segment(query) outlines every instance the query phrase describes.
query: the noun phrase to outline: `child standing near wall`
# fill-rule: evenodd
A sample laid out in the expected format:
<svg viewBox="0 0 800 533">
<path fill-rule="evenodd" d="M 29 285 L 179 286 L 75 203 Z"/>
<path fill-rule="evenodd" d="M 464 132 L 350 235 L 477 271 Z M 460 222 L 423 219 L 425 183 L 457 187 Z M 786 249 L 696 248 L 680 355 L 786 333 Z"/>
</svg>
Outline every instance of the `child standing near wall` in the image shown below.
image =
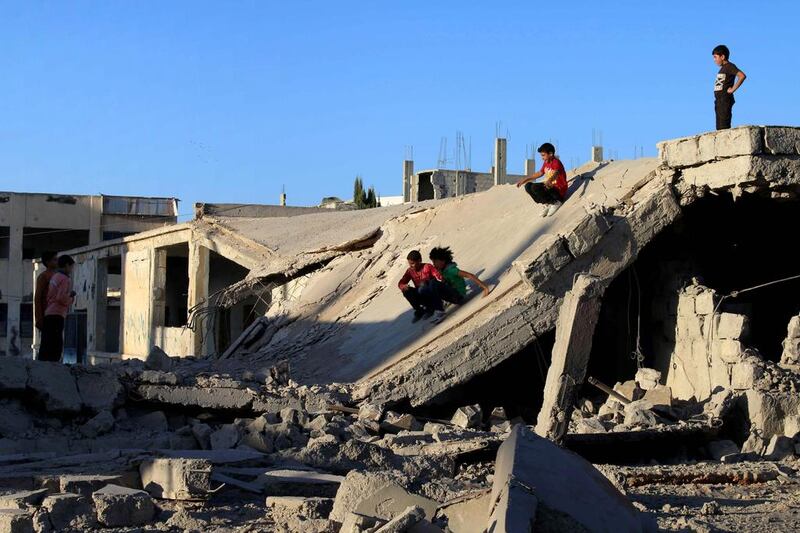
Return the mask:
<svg viewBox="0 0 800 533">
<path fill-rule="evenodd" d="M 733 94 L 737 91 L 746 78 L 745 72 L 739 70 L 736 65 L 729 61 L 730 52 L 727 46 L 723 45 L 719 45 L 712 50 L 712 57 L 715 63 L 720 69 L 715 79 L 714 89 L 715 101 L 716 129 L 718 130 L 731 128 L 732 118 L 732 108 L 735 102 Z"/>
<path fill-rule="evenodd" d="M 74 260 L 68 255 L 58 257 L 58 271 L 51 277 L 47 293 L 47 303 L 44 314 L 41 341 L 38 356 L 38 360 L 60 362 L 63 350 L 63 339 L 65 320 L 70 307 L 74 301 L 75 293 L 72 289 L 70 274 L 74 265 Z"/>
</svg>

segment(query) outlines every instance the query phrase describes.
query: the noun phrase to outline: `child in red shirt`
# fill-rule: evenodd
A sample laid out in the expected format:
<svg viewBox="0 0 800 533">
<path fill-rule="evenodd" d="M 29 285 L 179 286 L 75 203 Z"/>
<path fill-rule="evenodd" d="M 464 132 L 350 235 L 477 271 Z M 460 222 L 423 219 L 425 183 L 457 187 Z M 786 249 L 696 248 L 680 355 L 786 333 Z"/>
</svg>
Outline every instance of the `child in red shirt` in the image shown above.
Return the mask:
<svg viewBox="0 0 800 533">
<path fill-rule="evenodd" d="M 538 150 L 543 160 L 543 164 L 539 172 L 520 180 L 516 184 L 517 188 L 524 185 L 526 191 L 536 203 L 546 204 L 542 217 L 548 217 L 555 213 L 565 200 L 568 187 L 566 173 L 562 163 L 555 154 L 555 147 L 550 143 L 543 143 Z M 546 175 L 544 182 L 532 183 L 537 179 Z"/>
<path fill-rule="evenodd" d="M 431 282 L 435 280 L 441 282 L 443 279 L 441 273 L 431 264 L 422 262 L 422 257 L 420 251 L 414 250 L 408 254 L 407 259 L 409 267 L 397 285 L 414 310 L 412 322 L 416 322 L 423 318 L 428 318 L 433 315 L 432 297 L 435 290 Z M 408 284 L 413 282 L 413 286 Z"/>
</svg>

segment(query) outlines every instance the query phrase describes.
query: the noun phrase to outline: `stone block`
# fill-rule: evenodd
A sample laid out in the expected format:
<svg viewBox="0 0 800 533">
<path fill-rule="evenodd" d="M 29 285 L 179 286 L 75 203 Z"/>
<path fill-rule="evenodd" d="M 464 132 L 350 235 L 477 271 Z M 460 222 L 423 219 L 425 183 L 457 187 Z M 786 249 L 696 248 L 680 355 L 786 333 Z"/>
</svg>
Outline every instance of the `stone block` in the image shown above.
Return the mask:
<svg viewBox="0 0 800 533">
<path fill-rule="evenodd" d="M 710 344 L 712 357 L 717 358 L 726 363 L 737 363 L 743 358 L 743 347 L 741 342 L 737 340 L 727 339 L 713 339 Z"/>
<path fill-rule="evenodd" d="M 332 511 L 329 518 L 336 521 L 344 522 L 348 512 L 354 512 L 387 520 L 393 517 L 396 513 L 417 502 L 426 499 L 410 494 L 405 488 L 405 479 L 395 474 L 386 472 L 370 472 L 353 470 L 342 480 L 337 492 Z M 375 495 L 387 488 L 390 488 L 384 508 L 391 508 L 391 512 L 376 513 L 375 509 L 379 502 L 375 500 Z M 370 508 L 372 512 L 358 511 L 364 501 L 369 503 L 363 507 Z M 433 511 L 437 508 L 434 502 Z"/>
<path fill-rule="evenodd" d="M 72 493 L 58 493 L 46 497 L 42 504 L 42 508 L 47 511 L 50 523 L 55 531 L 76 530 L 80 530 L 84 527 L 94 522 L 94 512 L 88 497 Z"/>
<path fill-rule="evenodd" d="M 787 338 L 800 338 L 800 316 L 793 316 L 790 320 L 787 330 Z"/>
<path fill-rule="evenodd" d="M 191 426 L 193 435 L 199 444 L 202 449 L 206 450 L 211 449 L 211 442 L 210 438 L 213 431 L 211 427 L 207 424 L 203 423 L 196 423 Z"/>
<path fill-rule="evenodd" d="M 94 438 L 100 435 L 107 433 L 113 429 L 115 422 L 113 415 L 108 411 L 102 411 L 79 428 L 80 432 L 88 438 Z"/>
<path fill-rule="evenodd" d="M 749 156 L 745 155 L 707 163 L 700 166 L 684 169 L 682 173 L 682 180 L 687 184 L 699 188 L 707 187 L 711 189 L 725 189 L 735 187 L 741 184 L 754 181 L 757 177 L 756 165 L 758 161 L 755 156 Z"/>
<path fill-rule="evenodd" d="M 0 511 L 0 533 L 34 533 L 33 522 L 33 517 L 30 511 L 18 509 L 4 509 Z"/>
<path fill-rule="evenodd" d="M 123 404 L 125 391 L 116 374 L 108 370 L 98 369 L 89 369 L 81 367 L 74 370 L 77 388 L 83 405 L 93 413 L 99 413 L 103 411 L 110 411 Z"/>
<path fill-rule="evenodd" d="M 28 388 L 33 391 L 39 401 L 43 403 L 48 412 L 56 414 L 74 414 L 80 412 L 82 404 L 75 380 L 68 367 L 60 363 L 50 362 L 32 361 L 29 367 L 29 373 Z"/>
<path fill-rule="evenodd" d="M 584 459 L 531 432 L 523 424 L 518 424 L 498 450 L 490 506 L 493 510 L 486 527 L 487 531 L 502 532 L 532 531 L 534 522 L 538 531 L 642 531 L 640 512 L 614 487 L 608 479 Z"/>
<path fill-rule="evenodd" d="M 768 126 L 764 128 L 765 148 L 768 153 L 775 155 L 795 155 L 800 154 L 800 128 Z"/>
<path fill-rule="evenodd" d="M 729 129 L 711 132 L 696 136 L 662 142 L 657 144 L 660 158 L 667 166 L 675 168 L 692 167 L 720 159 L 761 153 L 763 149 L 762 131 L 760 127 L 750 126 Z"/>
<path fill-rule="evenodd" d="M 221 450 L 234 448 L 239 442 L 240 436 L 238 427 L 233 424 L 224 424 L 210 435 L 210 441 L 211 449 L 216 450 Z"/>
<path fill-rule="evenodd" d="M 442 516 L 447 518 L 448 527 L 450 531 L 464 533 L 484 533 L 489 514 L 491 501 L 491 490 L 483 490 L 469 495 L 463 498 L 459 498 L 452 502 L 447 502 L 442 505 L 437 512 L 437 516 Z"/>
<path fill-rule="evenodd" d="M 731 388 L 731 376 L 733 364 L 726 363 L 715 357 L 707 371 L 710 378 L 709 389 L 712 390 L 718 387 Z"/>
<path fill-rule="evenodd" d="M 796 438 L 796 440 L 800 441 L 800 414 L 796 414 L 794 415 L 789 415 L 784 418 L 784 435 L 791 438 Z"/>
<path fill-rule="evenodd" d="M 144 370 L 140 376 L 140 380 L 145 383 L 153 384 L 172 385 L 177 385 L 179 381 L 178 377 L 175 373 L 156 370 Z"/>
<path fill-rule="evenodd" d="M 697 315 L 710 315 L 715 312 L 717 299 L 715 293 L 710 290 L 705 290 L 695 296 L 695 310 Z"/>
<path fill-rule="evenodd" d="M 745 390 L 744 401 L 749 419 L 753 428 L 759 431 L 764 438 L 769 438 L 773 435 L 778 434 L 783 435 L 783 430 L 784 414 L 779 401 L 774 397 L 768 393 L 752 389 Z M 743 450 L 744 451 L 756 451 L 754 450 Z"/>
<path fill-rule="evenodd" d="M 556 235 L 546 235 L 536 240 L 536 244 L 532 248 L 521 255 L 513 264 L 522 279 L 533 288 L 537 289 L 556 273 L 573 259 L 567 247 L 566 240 Z"/>
<path fill-rule="evenodd" d="M 649 368 L 639 368 L 635 376 L 635 382 L 642 390 L 648 391 L 655 388 L 659 384 L 661 377 L 661 372 L 655 369 Z"/>
<path fill-rule="evenodd" d="M 387 411 L 385 415 L 384 420 L 381 424 L 381 428 L 386 431 L 394 433 L 402 431 L 416 431 L 421 430 L 423 426 L 416 419 L 413 415 L 407 414 L 399 414 L 392 411 Z"/>
<path fill-rule="evenodd" d="M 286 407 L 280 411 L 280 417 L 282 422 L 297 425 L 304 426 L 307 422 L 307 415 L 302 411 L 298 409 L 290 407 Z"/>
<path fill-rule="evenodd" d="M 644 397 L 643 399 L 654 406 L 669 407 L 672 405 L 672 393 L 671 388 L 665 385 L 660 385 L 660 384 L 649 390 L 645 391 Z"/>
<path fill-rule="evenodd" d="M 770 440 L 765 451 L 765 458 L 772 460 L 778 461 L 790 456 L 794 455 L 794 444 L 793 439 L 782 435 L 773 435 Z"/>
<path fill-rule="evenodd" d="M 0 358 L 0 392 L 20 392 L 25 390 L 28 379 L 28 360 L 22 357 L 6 356 Z"/>
<path fill-rule="evenodd" d="M 721 339 L 731 339 L 736 340 L 745 339 L 749 330 L 749 320 L 746 315 L 730 313 L 719 313 L 715 318 L 715 324 L 714 337 Z"/>
<path fill-rule="evenodd" d="M 566 241 L 568 249 L 574 257 L 579 257 L 593 248 L 610 229 L 610 225 L 607 219 L 599 212 L 587 213 L 573 229 L 573 230 L 563 236 Z"/>
<path fill-rule="evenodd" d="M 359 407 L 358 419 L 363 420 L 368 420 L 378 422 L 380 421 L 383 415 L 384 410 L 383 405 L 366 402 Z"/>
<path fill-rule="evenodd" d="M 753 388 L 756 382 L 763 374 L 763 370 L 758 364 L 751 360 L 745 359 L 734 364 L 732 368 L 731 381 L 731 386 L 735 389 L 740 390 L 744 390 Z"/>
<path fill-rule="evenodd" d="M 420 507 L 412 505 L 403 510 L 381 527 L 377 529 L 375 533 L 402 533 L 413 530 L 411 529 L 424 520 L 426 515 L 425 511 Z"/>
<path fill-rule="evenodd" d="M 681 292 L 679 296 L 677 308 L 677 315 L 679 318 L 682 317 L 688 318 L 696 316 L 695 305 L 695 300 L 694 295 L 689 294 L 685 292 Z"/>
<path fill-rule="evenodd" d="M 102 524 L 109 527 L 127 527 L 140 526 L 151 522 L 155 514 L 155 507 L 149 494 L 142 490 L 132 489 L 116 485 L 108 485 L 93 493 L 92 498 L 95 504 L 97 520 Z"/>
<path fill-rule="evenodd" d="M 631 401 L 635 401 L 641 399 L 644 395 L 644 390 L 641 389 L 634 380 L 629 380 L 623 383 L 617 383 L 613 388 L 613 390 Z"/>
<path fill-rule="evenodd" d="M 158 346 L 153 346 L 145 360 L 145 368 L 149 370 L 168 371 L 172 369 L 173 362 L 172 358 Z"/>
<path fill-rule="evenodd" d="M 154 411 L 140 416 L 134 417 L 124 424 L 133 426 L 136 429 L 140 431 L 155 432 L 165 432 L 169 430 L 169 425 L 166 415 L 161 411 Z"/>
<path fill-rule="evenodd" d="M 191 458 L 156 458 L 142 461 L 139 470 L 143 487 L 152 497 L 176 500 L 194 500 L 206 498 L 211 490 L 211 478 L 212 466 L 211 462 L 205 459 Z"/>
<path fill-rule="evenodd" d="M 638 400 L 626 405 L 624 409 L 625 416 L 624 420 L 624 424 L 628 426 L 635 426 L 650 427 L 656 425 L 657 421 L 651 409 L 653 406 L 648 400 L 642 399 L 644 400 Z"/>
<path fill-rule="evenodd" d="M 707 444 L 707 449 L 710 457 L 716 460 L 721 460 L 723 456 L 740 453 L 739 447 L 735 442 L 725 439 L 727 440 L 722 440 L 712 441 Z"/>
<path fill-rule="evenodd" d="M 218 387 L 214 388 L 206 387 L 175 386 L 142 384 L 135 388 L 142 399 L 151 402 L 177 406 L 183 409 L 188 408 L 196 408 L 216 410 L 224 410 L 245 411 L 251 407 L 255 408 L 254 401 L 256 397 L 255 393 L 246 389 Z M 269 409 L 256 409 L 264 412 Z"/>
<path fill-rule="evenodd" d="M 483 415 L 482 410 L 479 404 L 458 408 L 450 421 L 455 425 L 464 428 L 475 428 L 481 426 Z"/>
</svg>

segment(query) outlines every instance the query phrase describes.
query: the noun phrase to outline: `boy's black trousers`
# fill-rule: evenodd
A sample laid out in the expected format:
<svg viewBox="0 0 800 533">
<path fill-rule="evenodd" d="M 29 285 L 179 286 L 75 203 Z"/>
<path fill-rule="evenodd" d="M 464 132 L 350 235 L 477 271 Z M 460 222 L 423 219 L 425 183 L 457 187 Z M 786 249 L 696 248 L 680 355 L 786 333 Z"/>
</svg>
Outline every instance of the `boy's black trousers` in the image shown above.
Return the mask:
<svg viewBox="0 0 800 533">
<path fill-rule="evenodd" d="M 540 182 L 538 183 L 529 182 L 524 185 L 525 190 L 536 203 L 547 204 L 553 204 L 561 201 L 561 197 L 558 191 L 555 187 L 549 188 L 544 185 L 545 184 Z"/>
<path fill-rule="evenodd" d="M 63 348 L 63 336 L 65 323 L 65 319 L 58 315 L 46 315 L 43 321 L 41 333 L 41 341 L 38 353 L 38 360 L 58 362 L 61 360 Z"/>
<path fill-rule="evenodd" d="M 732 116 L 732 108 L 735 102 L 733 95 L 727 93 L 715 94 L 715 103 L 716 125 L 716 130 L 727 129 L 731 128 Z"/>
</svg>

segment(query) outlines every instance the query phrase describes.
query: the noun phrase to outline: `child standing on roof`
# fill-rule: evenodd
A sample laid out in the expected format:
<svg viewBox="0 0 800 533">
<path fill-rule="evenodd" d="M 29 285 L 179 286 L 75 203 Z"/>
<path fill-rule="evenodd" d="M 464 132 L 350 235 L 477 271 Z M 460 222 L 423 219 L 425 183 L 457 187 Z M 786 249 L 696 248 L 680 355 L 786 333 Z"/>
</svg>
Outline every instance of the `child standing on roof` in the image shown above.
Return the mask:
<svg viewBox="0 0 800 533">
<path fill-rule="evenodd" d="M 467 293 L 465 280 L 469 279 L 478 285 L 483 290 L 483 297 L 489 296 L 490 288 L 476 276 L 469 272 L 461 270 L 453 260 L 453 254 L 449 247 L 434 247 L 429 255 L 434 267 L 441 272 L 444 282 L 433 282 L 437 289 L 436 297 L 433 302 L 435 310 L 432 322 L 437 323 L 441 322 L 445 316 L 441 300 L 457 305 L 463 304 Z"/>
<path fill-rule="evenodd" d="M 414 310 L 412 324 L 423 318 L 430 318 L 435 310 L 432 303 L 436 289 L 433 283 L 443 281 L 441 273 L 432 265 L 428 263 L 423 263 L 421 253 L 417 250 L 412 250 L 407 257 L 409 267 L 397 285 Z"/>
<path fill-rule="evenodd" d="M 723 45 L 719 45 L 712 50 L 712 57 L 715 63 L 720 69 L 716 77 L 714 86 L 715 104 L 716 126 L 717 130 L 730 128 L 732 120 L 732 108 L 735 102 L 733 94 L 739 88 L 746 78 L 745 72 L 739 70 L 737 66 L 729 61 L 730 52 L 727 46 Z"/>
<path fill-rule="evenodd" d="M 565 200 L 568 187 L 565 169 L 559 158 L 555 154 L 555 147 L 550 143 L 544 143 L 537 149 L 543 161 L 540 171 L 520 180 L 516 184 L 517 188 L 524 185 L 526 191 L 536 203 L 545 204 L 545 208 L 542 214 L 543 217 L 548 217 L 555 213 Z M 542 176 L 546 178 L 541 182 L 533 183 Z"/>
</svg>

